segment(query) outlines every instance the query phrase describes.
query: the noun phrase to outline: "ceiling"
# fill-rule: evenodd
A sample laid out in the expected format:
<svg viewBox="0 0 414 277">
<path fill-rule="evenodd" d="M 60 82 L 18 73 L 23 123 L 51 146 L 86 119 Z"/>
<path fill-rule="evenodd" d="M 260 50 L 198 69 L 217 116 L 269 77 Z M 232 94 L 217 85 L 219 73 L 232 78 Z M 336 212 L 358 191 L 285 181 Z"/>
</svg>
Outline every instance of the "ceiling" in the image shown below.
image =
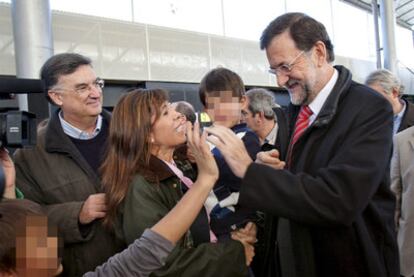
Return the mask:
<svg viewBox="0 0 414 277">
<path fill-rule="evenodd" d="M 414 24 L 414 0 L 394 0 L 395 6 L 395 14 L 398 24 L 399 24 L 404 27 L 412 29 Z M 366 10 L 372 11 L 371 4 L 372 0 L 342 0 L 344 1 L 357 6 Z M 382 1 L 378 0 L 377 0 L 378 5 Z"/>
</svg>

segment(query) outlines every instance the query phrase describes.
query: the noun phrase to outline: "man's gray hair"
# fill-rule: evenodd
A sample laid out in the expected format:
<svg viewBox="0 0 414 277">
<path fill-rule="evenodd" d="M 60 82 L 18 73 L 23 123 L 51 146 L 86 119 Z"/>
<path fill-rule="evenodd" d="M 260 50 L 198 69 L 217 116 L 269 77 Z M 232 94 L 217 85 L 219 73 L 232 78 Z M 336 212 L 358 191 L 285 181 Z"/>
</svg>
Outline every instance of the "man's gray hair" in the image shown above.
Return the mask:
<svg viewBox="0 0 414 277">
<path fill-rule="evenodd" d="M 391 94 L 394 88 L 399 92 L 399 95 L 402 95 L 404 91 L 404 87 L 401 83 L 398 77 L 388 70 L 384 69 L 380 69 L 373 72 L 366 78 L 365 84 L 369 86 L 371 85 L 375 85 L 376 84 L 381 86 L 387 94 Z"/>
<path fill-rule="evenodd" d="M 276 104 L 273 94 L 269 91 L 265 89 L 259 88 L 255 88 L 246 92 L 246 96 L 248 99 L 248 104 L 249 102 L 248 108 L 252 113 L 254 115 L 260 112 L 264 113 L 265 118 L 269 119 L 273 119 L 275 116 L 273 109 L 273 108 L 278 107 L 280 106 Z"/>
</svg>

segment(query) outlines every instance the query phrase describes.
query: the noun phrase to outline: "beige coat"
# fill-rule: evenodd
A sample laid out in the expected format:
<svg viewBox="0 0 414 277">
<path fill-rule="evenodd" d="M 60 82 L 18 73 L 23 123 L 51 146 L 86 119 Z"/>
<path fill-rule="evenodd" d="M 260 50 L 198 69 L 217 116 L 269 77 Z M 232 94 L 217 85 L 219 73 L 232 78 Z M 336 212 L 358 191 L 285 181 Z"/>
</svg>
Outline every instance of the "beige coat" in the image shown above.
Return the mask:
<svg viewBox="0 0 414 277">
<path fill-rule="evenodd" d="M 401 275 L 406 276 L 414 276 L 414 127 L 411 127 L 397 134 L 394 138 L 394 152 L 391 164 L 391 190 L 395 193 L 397 200 L 396 214 L 395 214 L 397 230 L 398 230 L 398 241 L 400 256 L 400 263 Z"/>
</svg>

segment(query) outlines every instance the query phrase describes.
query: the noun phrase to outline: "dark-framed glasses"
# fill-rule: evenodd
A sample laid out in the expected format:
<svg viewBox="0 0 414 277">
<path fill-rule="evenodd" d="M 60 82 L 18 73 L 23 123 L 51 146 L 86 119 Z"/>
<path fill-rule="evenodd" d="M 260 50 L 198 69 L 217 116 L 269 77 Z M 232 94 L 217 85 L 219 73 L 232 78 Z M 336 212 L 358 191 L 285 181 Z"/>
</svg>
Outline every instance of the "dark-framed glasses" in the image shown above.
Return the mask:
<svg viewBox="0 0 414 277">
<path fill-rule="evenodd" d="M 270 68 L 269 67 L 268 72 L 277 76 L 284 76 L 289 74 L 294 66 L 296 61 L 305 53 L 305 51 L 301 51 L 292 61 L 286 64 L 283 64 L 275 68 Z"/>
</svg>

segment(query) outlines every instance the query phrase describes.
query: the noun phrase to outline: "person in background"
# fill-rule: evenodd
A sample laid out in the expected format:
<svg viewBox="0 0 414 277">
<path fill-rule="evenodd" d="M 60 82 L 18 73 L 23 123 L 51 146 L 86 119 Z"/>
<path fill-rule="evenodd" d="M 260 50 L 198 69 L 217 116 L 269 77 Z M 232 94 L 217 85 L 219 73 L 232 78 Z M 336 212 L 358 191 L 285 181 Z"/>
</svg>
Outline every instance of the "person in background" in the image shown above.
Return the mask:
<svg viewBox="0 0 414 277">
<path fill-rule="evenodd" d="M 228 127 L 239 137 L 240 137 L 248 150 L 250 156 L 253 160 L 260 150 L 260 146 L 258 138 L 252 131 L 248 129 L 245 123 L 241 123 L 241 112 L 242 108 L 245 104 L 245 90 L 243 82 L 238 74 L 226 68 L 215 68 L 207 73 L 203 78 L 199 87 L 199 98 L 204 107 L 205 112 L 207 113 L 214 125 L 219 125 Z M 210 223 L 212 230 L 217 236 L 219 240 L 226 240 L 230 238 L 231 232 L 246 225 L 250 221 L 257 220 L 256 211 L 239 205 L 238 202 L 241 179 L 234 175 L 221 154 L 219 150 L 212 145 L 211 150 L 218 165 L 220 174 L 218 180 L 206 202 L 207 211 L 211 219 Z"/>
<path fill-rule="evenodd" d="M 248 127 L 256 133 L 259 138 L 261 146 L 261 151 L 268 151 L 276 148 L 280 154 L 280 159 L 284 160 L 288 146 L 289 140 L 288 125 L 285 113 L 281 107 L 277 105 L 271 92 L 265 89 L 259 88 L 255 88 L 246 92 L 246 104 L 242 110 L 242 114 Z M 266 265 L 273 261 L 274 257 L 268 245 L 274 244 L 278 219 L 267 213 L 258 213 L 262 219 L 258 227 L 258 231 L 257 235 L 258 239 L 255 250 L 256 254 L 252 264 L 252 269 L 256 276 L 266 276 Z"/>
<path fill-rule="evenodd" d="M 167 92 L 160 89 L 138 89 L 121 97 L 113 112 L 110 130 L 108 152 L 102 168 L 102 180 L 106 193 L 108 206 L 107 215 L 105 221 L 108 227 L 112 227 L 119 236 L 124 238 L 127 244 L 131 243 L 143 233 L 145 229 L 153 225 L 169 212 L 183 197 L 183 188 L 189 189 L 193 186 L 211 180 L 205 173 L 199 162 L 198 175 L 195 183 L 186 176 L 172 158 L 175 148 L 186 141 L 186 119 L 174 110 L 168 102 Z M 178 242 L 162 268 L 154 272 L 151 276 L 245 276 L 247 272 L 246 264 L 250 263 L 254 253 L 251 241 L 255 241 L 255 236 L 223 243 L 215 243 L 209 229 L 207 218 L 205 218 L 204 229 L 193 232 L 191 228 Z M 202 208 L 201 213 L 206 213 Z"/>
<path fill-rule="evenodd" d="M 373 72 L 369 74 L 365 81 L 365 84 L 384 96 L 389 102 L 392 106 L 394 115 L 393 135 L 399 132 L 404 130 L 409 127 L 414 125 L 414 105 L 407 100 L 401 98 L 404 91 L 404 87 L 401 83 L 397 76 L 391 72 L 385 69 L 381 69 Z"/>
<path fill-rule="evenodd" d="M 194 181 L 196 177 L 196 170 L 194 170 L 193 165 L 195 162 L 194 158 L 188 148 L 186 143 L 183 143 L 181 146 L 177 147 L 174 153 L 174 160 L 178 161 L 182 164 L 180 165 L 183 169 L 184 174 L 189 177 Z M 193 106 L 189 102 L 183 101 L 179 101 L 177 102 L 171 102 L 171 106 L 175 111 L 179 113 L 186 118 L 186 120 L 194 124 L 196 121 L 196 114 Z"/>
<path fill-rule="evenodd" d="M 50 57 L 42 67 L 40 75 L 45 85 L 46 98 L 58 108 L 51 116 L 46 126 L 38 128 L 37 147 L 17 150 L 14 156 L 16 171 L 16 185 L 23 193 L 25 198 L 33 201 L 44 207 L 51 222 L 56 224 L 62 237 L 65 249 L 62 262 L 64 267 L 63 276 L 79 276 L 101 264 L 114 254 L 123 249 L 125 245 L 101 226 L 101 220 L 106 214 L 105 196 L 102 191 L 98 169 L 103 158 L 109 130 L 110 114 L 102 109 L 102 90 L 105 82 L 97 76 L 89 58 L 73 53 L 63 53 Z"/>
<path fill-rule="evenodd" d="M 408 277 L 414 276 L 414 189 L 414 150 L 413 146 L 414 142 L 414 126 L 412 126 L 394 136 L 394 151 L 391 163 L 391 189 L 396 196 L 397 202 L 395 213 L 395 220 L 400 258 L 400 272 L 401 276 Z"/>
<path fill-rule="evenodd" d="M 268 245 L 275 254 L 268 265 L 268 276 L 305 276 L 310 277 L 387 276 L 399 276 L 398 249 L 395 236 L 394 219 L 395 200 L 390 190 L 389 168 L 392 151 L 392 126 L 393 115 L 391 106 L 386 99 L 366 86 L 353 81 L 351 73 L 344 66 L 333 66 L 334 56 L 333 46 L 324 25 L 304 13 L 286 13 L 273 20 L 264 30 L 260 42 L 267 55 L 271 72 L 276 75 L 278 85 L 287 88 L 290 98 L 289 114 L 293 132 L 288 151 L 286 161 L 281 161 L 277 150 L 258 153 L 256 163 L 249 156 L 242 142 L 232 131 L 222 126 L 209 127 L 205 129 L 210 135 L 207 139 L 218 147 L 232 170 L 242 181 L 239 200 L 241 204 L 267 212 L 279 218 L 275 243 Z"/>
<path fill-rule="evenodd" d="M 196 114 L 194 108 L 189 102 L 183 101 L 179 101 L 171 103 L 172 107 L 179 113 L 184 115 L 187 118 L 185 119 L 193 124 L 194 124 L 196 120 Z"/>
<path fill-rule="evenodd" d="M 277 148 L 283 160 L 287 149 L 289 136 L 286 116 L 283 110 L 276 102 L 271 92 L 261 88 L 255 88 L 246 92 L 246 103 L 245 108 L 242 109 L 242 114 L 248 127 L 255 132 L 259 139 L 262 151 L 266 151 Z"/>
</svg>

